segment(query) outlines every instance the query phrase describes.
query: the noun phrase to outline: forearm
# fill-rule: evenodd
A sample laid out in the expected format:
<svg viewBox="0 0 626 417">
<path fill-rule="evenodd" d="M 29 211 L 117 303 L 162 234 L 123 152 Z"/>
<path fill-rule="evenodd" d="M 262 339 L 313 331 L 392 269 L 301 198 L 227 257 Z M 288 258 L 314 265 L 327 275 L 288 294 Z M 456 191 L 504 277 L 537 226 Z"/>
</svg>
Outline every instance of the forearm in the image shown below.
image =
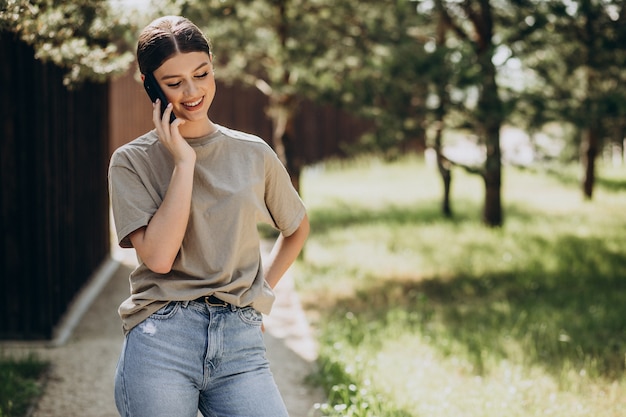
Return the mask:
<svg viewBox="0 0 626 417">
<path fill-rule="evenodd" d="M 173 171 L 169 186 L 163 201 L 147 226 L 137 231 L 130 236 L 132 242 L 139 256 L 148 268 L 158 273 L 166 273 L 170 271 L 173 263 L 180 249 L 187 227 L 191 204 L 191 197 L 193 185 L 194 161 L 176 165 Z"/>
<path fill-rule="evenodd" d="M 303 247 L 309 233 L 310 228 L 308 218 L 306 214 L 297 230 L 289 236 L 280 235 L 275 243 L 266 263 L 265 274 L 265 279 L 272 289 L 276 286 L 284 274 L 295 260 Z"/>
</svg>

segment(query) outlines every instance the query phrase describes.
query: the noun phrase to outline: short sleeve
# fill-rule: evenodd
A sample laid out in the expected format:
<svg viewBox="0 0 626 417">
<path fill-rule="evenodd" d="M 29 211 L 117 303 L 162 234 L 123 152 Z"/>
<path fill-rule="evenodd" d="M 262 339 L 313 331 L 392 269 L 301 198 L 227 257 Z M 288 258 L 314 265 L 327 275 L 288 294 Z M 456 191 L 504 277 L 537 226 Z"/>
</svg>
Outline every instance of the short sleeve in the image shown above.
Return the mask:
<svg viewBox="0 0 626 417">
<path fill-rule="evenodd" d="M 293 234 L 300 224 L 305 215 L 306 211 L 304 204 L 292 184 L 291 179 L 287 171 L 274 152 L 272 150 L 266 158 L 265 199 L 265 203 L 274 222 L 274 226 L 286 236 Z"/>
<path fill-rule="evenodd" d="M 119 245 L 124 248 L 131 248 L 132 244 L 128 236 L 137 229 L 147 225 L 158 208 L 160 202 L 155 200 L 155 193 L 146 186 L 146 182 L 142 181 L 141 174 L 128 163 L 125 157 L 116 153 L 112 157 L 109 169 L 109 187 L 113 217 Z"/>
</svg>

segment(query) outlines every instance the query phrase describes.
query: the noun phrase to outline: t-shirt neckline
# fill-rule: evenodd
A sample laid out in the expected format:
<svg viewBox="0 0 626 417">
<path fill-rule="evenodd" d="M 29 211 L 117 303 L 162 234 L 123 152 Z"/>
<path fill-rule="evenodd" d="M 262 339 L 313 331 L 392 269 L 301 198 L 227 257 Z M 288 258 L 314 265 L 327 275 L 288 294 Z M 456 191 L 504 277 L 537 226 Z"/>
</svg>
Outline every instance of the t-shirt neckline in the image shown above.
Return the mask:
<svg viewBox="0 0 626 417">
<path fill-rule="evenodd" d="M 195 138 L 191 138 L 185 139 L 192 147 L 202 146 L 208 143 L 214 139 L 222 135 L 221 126 L 216 124 L 217 129 L 209 134 Z M 151 132 L 156 138 L 158 141 L 158 135 L 155 128 Z"/>
<path fill-rule="evenodd" d="M 216 138 L 222 134 L 221 130 L 221 126 L 217 125 L 216 126 L 216 130 L 204 136 L 193 138 L 186 139 L 186 140 L 192 147 L 205 145 L 206 144 L 212 140 Z"/>
</svg>

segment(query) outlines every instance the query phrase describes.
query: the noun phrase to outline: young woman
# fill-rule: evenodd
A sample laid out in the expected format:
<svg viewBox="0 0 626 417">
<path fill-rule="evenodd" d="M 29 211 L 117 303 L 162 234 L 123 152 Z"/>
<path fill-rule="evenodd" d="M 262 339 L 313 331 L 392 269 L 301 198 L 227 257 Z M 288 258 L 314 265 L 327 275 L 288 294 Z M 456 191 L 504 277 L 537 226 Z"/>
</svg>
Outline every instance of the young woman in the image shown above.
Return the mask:
<svg viewBox="0 0 626 417">
<path fill-rule="evenodd" d="M 288 174 L 270 147 L 259 138 L 220 126 L 209 120 L 208 111 L 216 91 L 211 52 L 207 39 L 193 23 L 183 17 L 167 16 L 155 20 L 142 31 L 138 42 L 137 57 L 142 78 L 152 72 L 170 104 L 162 114 L 159 101 L 153 105 L 154 129 L 117 150 L 112 157 L 109 170 L 110 191 L 118 242 L 123 247 L 134 247 L 140 263 L 130 276 L 130 296 L 119 308 L 125 339 L 115 378 L 116 404 L 121 415 L 131 417 L 196 417 L 198 410 L 206 417 L 273 417 L 288 416 L 268 366 L 262 334 L 262 313 L 269 314 L 274 298 L 272 289 L 300 252 L 310 229 L 304 205 L 291 184 Z M 266 222 L 279 230 L 280 234 L 265 265 L 261 264 L 258 222 Z M 170 124 L 172 111 L 177 118 Z"/>
</svg>

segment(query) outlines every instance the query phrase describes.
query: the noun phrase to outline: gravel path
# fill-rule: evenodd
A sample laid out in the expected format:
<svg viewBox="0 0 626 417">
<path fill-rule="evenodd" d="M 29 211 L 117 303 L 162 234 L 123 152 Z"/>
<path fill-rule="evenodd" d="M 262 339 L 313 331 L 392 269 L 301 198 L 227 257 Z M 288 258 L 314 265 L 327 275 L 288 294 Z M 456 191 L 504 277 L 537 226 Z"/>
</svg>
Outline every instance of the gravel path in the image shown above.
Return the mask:
<svg viewBox="0 0 626 417">
<path fill-rule="evenodd" d="M 77 325 L 68 341 L 60 347 L 43 348 L 32 345 L 20 348 L 16 351 L 35 351 L 52 365 L 43 395 L 32 412 L 31 417 L 118 417 L 113 398 L 113 384 L 114 372 L 123 339 L 117 307 L 128 294 L 128 275 L 131 270 L 133 254 L 124 251 L 113 256 L 121 261 L 119 267 Z M 277 383 L 283 396 L 291 417 L 315 417 L 314 404 L 323 402 L 323 393 L 304 382 L 304 378 L 313 370 L 316 353 L 316 346 L 293 285 L 293 278 L 287 273 L 277 288 L 277 300 L 273 312 L 265 319 L 267 354 Z M 4 351 L 16 350 L 5 346 Z"/>
</svg>

